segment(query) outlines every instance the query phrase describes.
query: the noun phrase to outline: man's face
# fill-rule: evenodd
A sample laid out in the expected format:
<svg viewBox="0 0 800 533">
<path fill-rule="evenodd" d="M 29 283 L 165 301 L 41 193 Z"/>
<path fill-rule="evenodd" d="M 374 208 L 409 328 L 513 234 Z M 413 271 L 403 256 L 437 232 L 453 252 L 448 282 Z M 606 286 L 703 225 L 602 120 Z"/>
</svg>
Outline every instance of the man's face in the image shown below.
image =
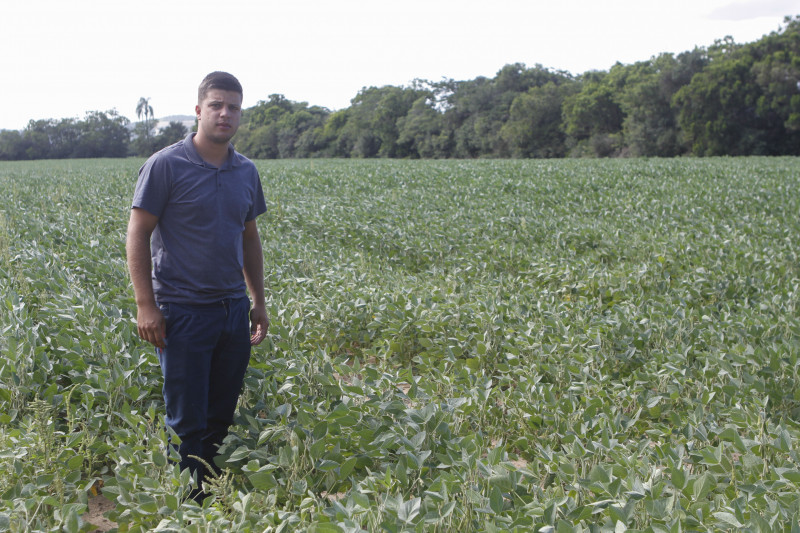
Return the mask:
<svg viewBox="0 0 800 533">
<path fill-rule="evenodd" d="M 242 95 L 234 91 L 228 91 L 216 89 L 210 89 L 204 99 L 196 108 L 198 123 L 198 133 L 215 143 L 228 143 L 237 131 L 241 116 Z"/>
</svg>

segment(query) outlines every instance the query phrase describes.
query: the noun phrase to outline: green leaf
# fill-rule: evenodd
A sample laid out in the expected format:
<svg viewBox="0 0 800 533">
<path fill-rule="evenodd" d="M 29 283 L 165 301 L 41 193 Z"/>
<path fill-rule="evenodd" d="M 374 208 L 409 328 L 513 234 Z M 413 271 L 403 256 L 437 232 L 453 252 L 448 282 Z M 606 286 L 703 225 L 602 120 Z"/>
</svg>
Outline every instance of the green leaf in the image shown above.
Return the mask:
<svg viewBox="0 0 800 533">
<path fill-rule="evenodd" d="M 716 519 L 729 525 L 738 528 L 744 527 L 744 525 L 740 522 L 737 519 L 732 513 L 726 512 L 714 512 L 713 515 Z"/>
<path fill-rule="evenodd" d="M 44 474 L 36 477 L 35 482 L 36 488 L 43 489 L 49 487 L 52 483 L 54 479 L 54 474 Z"/>
<path fill-rule="evenodd" d="M 693 495 L 696 502 L 707 497 L 716 486 L 716 482 L 713 475 L 707 472 L 697 478 L 694 483 L 693 490 Z"/>
<path fill-rule="evenodd" d="M 352 492 L 351 497 L 354 503 L 363 509 L 370 509 L 372 506 L 368 496 L 363 494 L 359 492 Z"/>
<path fill-rule="evenodd" d="M 249 457 L 251 451 L 247 446 L 242 445 L 237 448 L 231 455 L 226 462 L 231 462 L 231 463 L 240 461 L 245 459 Z"/>
<path fill-rule="evenodd" d="M 444 505 L 444 506 L 441 511 L 440 515 L 442 519 L 449 517 L 452 514 L 456 507 L 456 502 L 452 501 Z"/>
<path fill-rule="evenodd" d="M 172 511 L 177 511 L 180 506 L 180 503 L 177 497 L 171 494 L 166 494 L 165 499 L 166 507 Z"/>
<path fill-rule="evenodd" d="M 316 459 L 321 458 L 326 452 L 328 445 L 328 441 L 324 439 L 320 439 L 315 441 L 309 448 L 309 453 L 312 459 Z"/>
<path fill-rule="evenodd" d="M 277 486 L 278 483 L 273 473 L 269 471 L 262 471 L 254 472 L 247 474 L 247 478 L 252 484 L 254 488 L 260 491 L 267 491 Z"/>
<path fill-rule="evenodd" d="M 800 483 L 800 471 L 796 469 L 778 469 L 779 474 L 786 479 L 794 483 Z"/>
<path fill-rule="evenodd" d="M 75 508 L 71 506 L 67 511 L 65 521 L 63 526 L 63 530 L 67 533 L 78 533 L 80 529 L 80 520 Z"/>
<path fill-rule="evenodd" d="M 398 507 L 397 512 L 398 518 L 404 523 L 409 524 L 417 517 L 420 511 L 421 499 L 419 498 L 414 498 L 404 502 Z"/>
<path fill-rule="evenodd" d="M 324 421 L 320 421 L 314 428 L 312 434 L 313 438 L 316 440 L 322 439 L 328 432 L 328 424 Z"/>
<path fill-rule="evenodd" d="M 410 440 L 414 450 L 420 449 L 427 436 L 427 432 L 423 430 L 411 437 Z"/>
<path fill-rule="evenodd" d="M 490 502 L 490 508 L 497 514 L 502 513 L 504 505 L 504 500 L 503 495 L 499 488 L 496 486 L 491 489 L 489 500 Z"/>
<path fill-rule="evenodd" d="M 679 467 L 671 467 L 669 470 L 672 483 L 675 487 L 681 490 L 685 487 L 687 482 L 685 473 L 683 469 Z"/>
<path fill-rule="evenodd" d="M 771 525 L 762 517 L 752 512 L 751 515 L 749 525 L 751 529 L 759 533 L 771 533 L 772 529 Z"/>
<path fill-rule="evenodd" d="M 559 520 L 556 525 L 556 533 L 571 533 L 575 531 L 574 525 L 566 520 Z"/>
<path fill-rule="evenodd" d="M 317 466 L 318 469 L 325 472 L 334 470 L 340 466 L 338 462 L 330 460 L 324 459 L 319 462 Z"/>
<path fill-rule="evenodd" d="M 344 533 L 344 531 L 339 525 L 328 522 L 317 522 L 310 525 L 308 529 L 309 533 Z"/>
<path fill-rule="evenodd" d="M 607 469 L 603 466 L 598 464 L 598 465 L 593 466 L 589 474 L 589 479 L 596 483 L 603 484 L 607 484 L 611 482 L 611 477 Z"/>
<path fill-rule="evenodd" d="M 83 466 L 84 458 L 79 455 L 75 455 L 67 461 L 67 465 L 69 469 L 74 470 L 81 468 Z"/>
<path fill-rule="evenodd" d="M 404 455 L 399 458 L 399 459 L 395 467 L 394 473 L 397 480 L 404 486 L 408 484 L 408 474 L 407 457 Z"/>
<path fill-rule="evenodd" d="M 339 472 L 339 479 L 346 479 L 350 474 L 353 470 L 357 463 L 357 458 L 353 456 L 348 458 L 341 464 Z"/>
</svg>

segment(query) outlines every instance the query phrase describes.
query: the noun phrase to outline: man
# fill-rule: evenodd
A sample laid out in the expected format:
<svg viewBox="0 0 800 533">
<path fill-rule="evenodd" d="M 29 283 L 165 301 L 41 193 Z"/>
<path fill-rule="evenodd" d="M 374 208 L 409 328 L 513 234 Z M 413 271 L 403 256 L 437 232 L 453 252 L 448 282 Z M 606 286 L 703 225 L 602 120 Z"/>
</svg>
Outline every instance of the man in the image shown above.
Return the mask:
<svg viewBox="0 0 800 533">
<path fill-rule="evenodd" d="M 138 335 L 155 346 L 164 378 L 163 394 L 166 406 L 166 422 L 180 438 L 181 468 L 189 468 L 200 483 L 208 473 L 203 462 L 214 465 L 213 459 L 232 422 L 252 348 L 265 338 L 269 324 L 265 306 L 262 250 L 255 218 L 267 210 L 259 177 L 252 162 L 234 150 L 230 142 L 238 127 L 242 110 L 242 87 L 236 78 L 226 72 L 212 72 L 202 82 L 198 90 L 197 132 L 153 155 L 140 170 L 132 204 L 126 245 L 129 269 L 136 296 Z M 245 290 L 253 299 L 252 310 Z"/>
</svg>

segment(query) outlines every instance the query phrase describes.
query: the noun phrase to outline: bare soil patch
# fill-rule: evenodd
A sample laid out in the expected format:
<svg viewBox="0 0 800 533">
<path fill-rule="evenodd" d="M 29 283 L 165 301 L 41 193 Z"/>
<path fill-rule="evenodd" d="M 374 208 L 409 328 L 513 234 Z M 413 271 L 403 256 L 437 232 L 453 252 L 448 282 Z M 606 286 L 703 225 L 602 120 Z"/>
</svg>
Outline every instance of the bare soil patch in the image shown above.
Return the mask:
<svg viewBox="0 0 800 533">
<path fill-rule="evenodd" d="M 96 527 L 90 533 L 106 532 L 118 527 L 118 524 L 105 517 L 105 513 L 109 512 L 115 508 L 115 503 L 101 494 L 89 495 L 88 506 L 88 512 L 83 514 L 81 517 L 84 522 Z"/>
</svg>

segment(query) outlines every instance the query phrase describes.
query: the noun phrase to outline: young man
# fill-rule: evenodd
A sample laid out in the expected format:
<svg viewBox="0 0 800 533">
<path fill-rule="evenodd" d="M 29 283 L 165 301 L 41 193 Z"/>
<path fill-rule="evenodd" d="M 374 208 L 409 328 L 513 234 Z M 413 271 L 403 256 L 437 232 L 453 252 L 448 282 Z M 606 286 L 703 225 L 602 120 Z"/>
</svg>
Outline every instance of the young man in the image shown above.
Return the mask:
<svg viewBox="0 0 800 533">
<path fill-rule="evenodd" d="M 202 461 L 192 458 L 196 456 L 213 466 L 213 459 L 232 422 L 252 348 L 265 338 L 269 324 L 265 306 L 262 250 L 255 218 L 267 210 L 259 177 L 252 162 L 234 150 L 230 142 L 238 128 L 242 109 L 242 87 L 236 78 L 224 72 L 212 72 L 201 82 L 196 109 L 199 131 L 153 155 L 140 170 L 132 204 L 126 244 L 128 263 L 137 305 L 138 335 L 155 346 L 164 378 L 163 392 L 166 406 L 166 422 L 180 438 L 181 468 L 189 468 L 201 482 L 207 473 Z M 253 299 L 252 310 L 245 289 Z"/>
</svg>

